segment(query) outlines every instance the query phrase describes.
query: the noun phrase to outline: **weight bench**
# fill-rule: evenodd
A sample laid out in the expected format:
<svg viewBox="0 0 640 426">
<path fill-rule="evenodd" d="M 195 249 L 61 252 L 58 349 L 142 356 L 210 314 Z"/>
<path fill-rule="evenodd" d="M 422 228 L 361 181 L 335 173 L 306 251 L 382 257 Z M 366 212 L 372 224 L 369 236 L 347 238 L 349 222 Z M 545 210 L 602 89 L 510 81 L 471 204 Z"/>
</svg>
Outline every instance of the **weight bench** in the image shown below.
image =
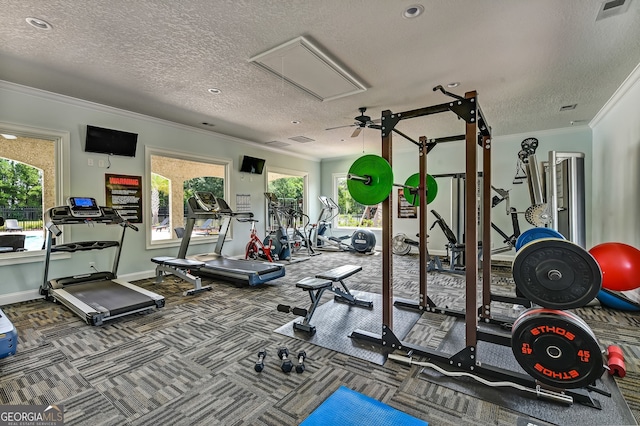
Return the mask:
<svg viewBox="0 0 640 426">
<path fill-rule="evenodd" d="M 151 261 L 157 264 L 156 269 L 156 284 L 162 283 L 165 273 L 171 274 L 194 285 L 194 289 L 183 292 L 183 296 L 192 295 L 204 291 L 212 290 L 210 286 L 202 286 L 200 277 L 192 275 L 189 271 L 194 270 L 198 270 L 205 265 L 205 262 L 188 259 L 184 259 L 165 256 L 151 258 Z"/>
<path fill-rule="evenodd" d="M 311 303 L 308 309 L 298 308 L 280 304 L 276 307 L 279 312 L 293 313 L 295 315 L 304 317 L 303 322 L 293 322 L 293 328 L 299 330 L 312 334 L 316 331 L 315 326 L 310 324 L 312 317 L 318 306 L 324 292 L 328 290 L 333 292 L 335 301 L 347 303 L 353 305 L 369 308 L 373 308 L 373 302 L 357 299 L 349 290 L 343 280 L 362 270 L 362 266 L 352 265 L 344 265 L 319 274 L 314 277 L 307 277 L 296 283 L 296 287 L 301 288 L 309 293 Z M 341 288 L 333 284 L 339 282 L 343 288 Z"/>
<path fill-rule="evenodd" d="M 463 257 L 465 249 L 465 244 L 458 242 L 457 238 L 451 229 L 445 221 L 436 210 L 431 210 L 431 213 L 436 217 L 436 221 L 431 225 L 430 230 L 437 224 L 438 224 L 448 241 L 446 245 L 447 254 L 449 258 L 449 270 L 443 269 L 439 257 L 435 256 L 437 262 L 431 270 L 439 272 L 444 272 L 464 274 L 464 270 Z M 455 268 L 459 265 L 462 269 Z"/>
</svg>

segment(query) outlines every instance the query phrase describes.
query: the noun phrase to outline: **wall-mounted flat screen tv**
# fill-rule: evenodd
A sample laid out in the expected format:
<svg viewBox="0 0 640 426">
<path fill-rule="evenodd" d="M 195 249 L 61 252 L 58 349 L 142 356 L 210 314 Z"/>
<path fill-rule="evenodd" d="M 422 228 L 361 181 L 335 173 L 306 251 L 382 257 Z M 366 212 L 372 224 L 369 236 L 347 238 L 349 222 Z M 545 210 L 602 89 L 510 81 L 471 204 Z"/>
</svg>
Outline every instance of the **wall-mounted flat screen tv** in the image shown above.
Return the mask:
<svg viewBox="0 0 640 426">
<path fill-rule="evenodd" d="M 85 146 L 85 152 L 99 153 L 113 155 L 135 157 L 136 153 L 137 141 L 138 134 L 87 125 L 86 141 Z"/>
<path fill-rule="evenodd" d="M 244 155 L 242 163 L 240 170 L 242 172 L 249 173 L 262 174 L 264 169 L 265 161 L 264 159 L 257 158 Z"/>
</svg>

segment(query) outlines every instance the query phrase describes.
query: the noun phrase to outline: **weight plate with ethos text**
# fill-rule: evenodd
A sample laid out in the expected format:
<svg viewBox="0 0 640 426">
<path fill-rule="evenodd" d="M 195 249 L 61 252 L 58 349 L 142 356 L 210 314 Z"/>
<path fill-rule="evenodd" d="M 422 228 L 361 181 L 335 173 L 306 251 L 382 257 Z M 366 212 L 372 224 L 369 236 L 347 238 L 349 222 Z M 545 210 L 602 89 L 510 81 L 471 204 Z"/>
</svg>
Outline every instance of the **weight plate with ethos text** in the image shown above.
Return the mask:
<svg viewBox="0 0 640 426">
<path fill-rule="evenodd" d="M 512 266 L 513 276 L 517 289 L 525 298 L 543 307 L 553 309 L 571 309 L 584 306 L 593 300 L 601 289 L 602 283 L 602 273 L 598 264 L 588 251 L 573 243 L 562 239 L 551 238 L 532 241 L 520 249 L 517 253 Z"/>
<path fill-rule="evenodd" d="M 604 371 L 603 356 L 602 351 L 594 334 L 583 320 L 571 312 L 537 308 L 526 311 L 515 320 L 512 329 L 511 345 L 513 353 L 519 364 L 527 373 L 540 382 L 555 387 L 565 389 L 585 387 L 601 377 Z"/>
</svg>

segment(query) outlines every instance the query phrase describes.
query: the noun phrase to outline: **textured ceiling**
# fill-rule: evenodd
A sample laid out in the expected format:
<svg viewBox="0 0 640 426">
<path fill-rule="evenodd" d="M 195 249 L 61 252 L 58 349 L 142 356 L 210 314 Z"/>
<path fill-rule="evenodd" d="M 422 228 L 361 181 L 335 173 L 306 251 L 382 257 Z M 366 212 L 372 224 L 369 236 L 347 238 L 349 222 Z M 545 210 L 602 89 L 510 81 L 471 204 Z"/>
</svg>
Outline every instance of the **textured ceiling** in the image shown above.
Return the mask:
<svg viewBox="0 0 640 426">
<path fill-rule="evenodd" d="M 0 79 L 246 139 L 261 144 L 273 141 L 287 142 L 286 151 L 322 159 L 374 150 L 380 145 L 380 132 L 366 128 L 358 138 L 350 138 L 353 128 L 324 129 L 353 123 L 361 105 L 374 120 L 384 109 L 400 112 L 446 102 L 450 99 L 431 88 L 456 81 L 462 84 L 451 92 L 478 91 L 480 104 L 495 136 L 566 127 L 573 121 L 587 124 L 640 62 L 640 1 L 634 0 L 625 14 L 596 21 L 602 0 L 353 0 L 183 0 L 179 1 L 81 0 L 18 1 L 0 0 Z M 300 36 L 310 39 L 367 86 L 367 91 L 324 103 L 248 62 L 253 56 Z M 464 132 L 453 114 L 442 114 L 401 122 L 397 128 L 414 138 L 450 136 Z M 424 6 L 425 14 L 409 21 L 401 16 L 404 9 L 416 2 Z M 28 16 L 47 20 L 54 28 L 48 31 L 37 30 L 25 23 Z M 296 135 L 316 140 L 305 144 L 291 140 Z M 560 112 L 561 105 L 577 104 L 576 110 Z M 223 92 L 213 96 L 206 89 L 217 87 Z"/>
</svg>

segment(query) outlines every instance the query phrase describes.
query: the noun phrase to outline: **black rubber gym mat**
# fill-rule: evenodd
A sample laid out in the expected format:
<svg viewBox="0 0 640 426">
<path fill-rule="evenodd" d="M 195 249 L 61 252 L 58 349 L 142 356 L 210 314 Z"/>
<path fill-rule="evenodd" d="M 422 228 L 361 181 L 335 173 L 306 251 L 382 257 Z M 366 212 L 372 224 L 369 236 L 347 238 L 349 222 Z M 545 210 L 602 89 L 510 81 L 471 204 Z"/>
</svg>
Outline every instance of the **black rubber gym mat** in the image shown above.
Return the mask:
<svg viewBox="0 0 640 426">
<path fill-rule="evenodd" d="M 570 406 L 537 399 L 532 395 L 507 387 L 498 388 L 487 386 L 467 377 L 457 378 L 451 378 L 444 376 L 432 369 L 424 368 L 421 375 L 427 380 L 474 397 L 503 406 L 510 409 L 551 423 L 565 425 L 637 425 L 636 421 L 626 402 L 620 392 L 614 379 L 606 371 L 598 382 L 598 387 L 607 389 L 612 394 L 610 398 L 591 391 L 591 397 L 599 401 L 602 407 L 602 411 L 576 403 Z M 478 361 L 512 371 L 524 373 L 512 353 L 511 348 L 486 342 L 479 341 L 477 347 Z M 453 325 L 438 350 L 452 355 L 465 347 L 465 328 L 463 320 L 458 320 Z"/>
<path fill-rule="evenodd" d="M 316 326 L 316 333 L 311 336 L 304 332 L 293 329 L 293 321 L 301 322 L 303 317 L 298 317 L 294 320 L 275 330 L 277 333 L 303 340 L 309 343 L 336 351 L 381 365 L 386 361 L 386 354 L 381 353 L 380 346 L 372 346 L 352 339 L 348 337 L 351 332 L 358 329 L 380 334 L 382 329 L 382 298 L 380 294 L 356 291 L 351 292 L 358 299 L 374 301 L 372 309 L 352 305 L 331 300 L 318 307 L 313 316 L 311 324 Z M 414 312 L 397 308 L 393 308 L 394 332 L 399 339 L 404 338 L 421 316 Z"/>
</svg>

